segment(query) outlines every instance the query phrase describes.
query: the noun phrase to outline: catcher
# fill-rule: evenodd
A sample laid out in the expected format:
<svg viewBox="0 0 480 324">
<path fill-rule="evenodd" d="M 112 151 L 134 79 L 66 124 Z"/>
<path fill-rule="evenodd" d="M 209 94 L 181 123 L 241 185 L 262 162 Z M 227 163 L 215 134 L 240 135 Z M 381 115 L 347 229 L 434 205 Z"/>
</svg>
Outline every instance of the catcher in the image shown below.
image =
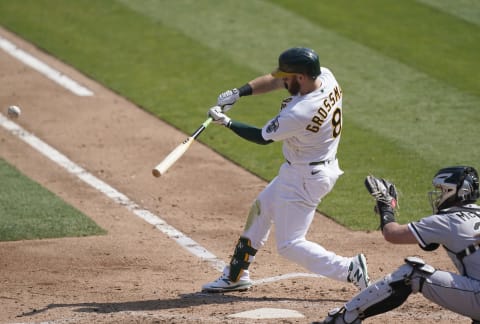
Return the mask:
<svg viewBox="0 0 480 324">
<path fill-rule="evenodd" d="M 404 264 L 395 271 L 372 284 L 341 307 L 330 311 L 327 318 L 322 323 L 360 323 L 364 319 L 393 309 L 401 305 L 411 293 L 420 293 L 429 300 L 447 309 L 472 319 L 473 323 L 480 323 L 480 206 L 474 203 L 480 197 L 478 172 L 473 167 L 463 166 L 454 166 L 440 169 L 433 178 L 434 191 L 430 192 L 430 199 L 434 214 L 405 225 L 398 224 L 395 219 L 395 209 L 397 205 L 397 192 L 395 186 L 386 180 L 368 176 L 365 181 L 366 188 L 376 201 L 375 211 L 380 215 L 380 226 L 385 240 L 395 244 L 408 244 L 418 243 L 423 250 L 432 251 L 442 245 L 457 269 L 458 273 L 437 270 L 417 257 L 407 257 Z"/>
</svg>

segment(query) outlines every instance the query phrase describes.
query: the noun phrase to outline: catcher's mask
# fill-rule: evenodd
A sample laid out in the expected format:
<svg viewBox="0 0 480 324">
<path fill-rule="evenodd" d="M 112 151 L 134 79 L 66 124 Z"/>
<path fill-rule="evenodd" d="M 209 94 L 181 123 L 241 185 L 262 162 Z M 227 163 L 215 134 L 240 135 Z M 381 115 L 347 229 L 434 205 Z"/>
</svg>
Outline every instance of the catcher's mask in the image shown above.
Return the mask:
<svg viewBox="0 0 480 324">
<path fill-rule="evenodd" d="M 434 177 L 432 183 L 435 189 L 429 193 L 430 202 L 434 213 L 438 212 L 440 210 L 458 205 L 473 203 L 480 197 L 479 188 L 479 179 L 477 171 L 473 167 L 465 166 L 455 166 L 440 169 Z"/>
</svg>

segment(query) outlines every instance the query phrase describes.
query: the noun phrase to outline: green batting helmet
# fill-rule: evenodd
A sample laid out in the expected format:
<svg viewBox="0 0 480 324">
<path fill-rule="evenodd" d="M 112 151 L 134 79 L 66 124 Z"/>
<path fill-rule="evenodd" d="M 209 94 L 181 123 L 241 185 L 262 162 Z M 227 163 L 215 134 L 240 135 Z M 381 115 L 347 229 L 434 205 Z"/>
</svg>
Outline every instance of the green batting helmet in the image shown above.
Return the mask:
<svg viewBox="0 0 480 324">
<path fill-rule="evenodd" d="M 285 51 L 279 56 L 278 63 L 278 68 L 271 74 L 277 78 L 281 78 L 293 74 L 306 74 L 314 79 L 320 75 L 320 68 L 319 57 L 312 49 L 303 47 L 295 47 L 289 49 Z"/>
</svg>

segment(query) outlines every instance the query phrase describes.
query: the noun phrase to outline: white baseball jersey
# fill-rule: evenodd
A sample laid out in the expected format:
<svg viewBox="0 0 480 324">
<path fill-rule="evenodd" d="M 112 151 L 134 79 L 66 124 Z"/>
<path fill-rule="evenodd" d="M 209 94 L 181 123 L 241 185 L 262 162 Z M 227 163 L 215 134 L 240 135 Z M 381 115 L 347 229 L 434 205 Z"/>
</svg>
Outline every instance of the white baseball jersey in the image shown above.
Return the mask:
<svg viewBox="0 0 480 324">
<path fill-rule="evenodd" d="M 335 159 L 342 129 L 342 91 L 332 72 L 327 68 L 322 67 L 319 78 L 322 83 L 320 88 L 305 95 L 293 95 L 282 102 L 281 110 L 278 115 L 267 123 L 262 129 L 262 135 L 265 140 L 283 141 L 283 153 L 286 160 L 293 164 L 306 164 L 313 162 Z"/>
<path fill-rule="evenodd" d="M 338 178 L 343 172 L 335 158 L 340 139 L 342 127 L 342 91 L 331 71 L 322 67 L 320 77 L 322 84 L 320 88 L 308 94 L 291 96 L 282 102 L 281 111 L 262 128 L 262 137 L 266 140 L 283 141 L 283 155 L 288 162 L 283 163 L 278 174 L 260 194 L 252 206 L 242 237 L 250 239 L 253 248 L 258 249 L 263 247 L 269 235 L 271 226 L 275 224 L 275 236 L 278 251 L 281 255 L 315 273 L 330 278 L 346 282 L 352 258 L 337 255 L 318 244 L 307 240 L 306 234 L 315 214 L 317 205 L 333 188 Z M 327 162 L 309 164 L 322 161 Z"/>
</svg>

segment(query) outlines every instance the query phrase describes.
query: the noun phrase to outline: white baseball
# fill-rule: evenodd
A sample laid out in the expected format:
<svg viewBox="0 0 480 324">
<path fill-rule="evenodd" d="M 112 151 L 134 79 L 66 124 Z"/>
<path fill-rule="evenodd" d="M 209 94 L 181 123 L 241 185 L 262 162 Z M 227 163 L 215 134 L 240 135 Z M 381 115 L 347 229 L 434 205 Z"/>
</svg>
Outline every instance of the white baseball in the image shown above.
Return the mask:
<svg viewBox="0 0 480 324">
<path fill-rule="evenodd" d="M 21 113 L 21 109 L 17 106 L 11 105 L 13 106 L 9 106 L 7 112 L 9 117 L 13 118 L 17 118 L 19 117 Z"/>
</svg>

